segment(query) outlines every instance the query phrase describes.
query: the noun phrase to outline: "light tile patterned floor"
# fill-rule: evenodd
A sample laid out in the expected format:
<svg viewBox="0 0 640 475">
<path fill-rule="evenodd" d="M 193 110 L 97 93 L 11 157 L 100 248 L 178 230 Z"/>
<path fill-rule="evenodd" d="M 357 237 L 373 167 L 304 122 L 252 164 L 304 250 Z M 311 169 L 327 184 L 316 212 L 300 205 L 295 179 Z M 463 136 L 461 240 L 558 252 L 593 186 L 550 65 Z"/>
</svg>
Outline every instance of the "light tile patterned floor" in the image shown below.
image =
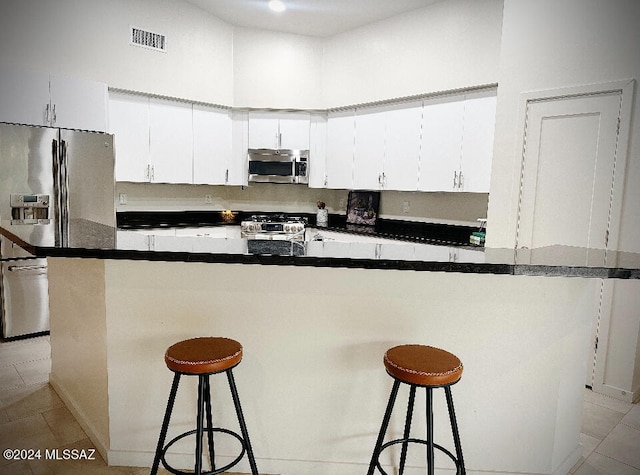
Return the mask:
<svg viewBox="0 0 640 475">
<path fill-rule="evenodd" d="M 93 445 L 52 388 L 48 384 L 50 368 L 50 346 L 48 336 L 31 339 L 0 343 L 0 449 L 41 447 L 52 448 L 92 449 Z M 640 475 L 640 405 L 626 403 L 585 390 L 583 431 L 581 438 L 585 454 L 570 472 L 576 475 Z M 7 461 L 0 456 L 0 475 L 139 475 L 148 474 L 149 468 L 119 467 L 108 467 L 96 452 L 96 460 L 82 461 L 43 460 L 24 462 Z M 164 475 L 169 472 L 160 471 Z"/>
</svg>

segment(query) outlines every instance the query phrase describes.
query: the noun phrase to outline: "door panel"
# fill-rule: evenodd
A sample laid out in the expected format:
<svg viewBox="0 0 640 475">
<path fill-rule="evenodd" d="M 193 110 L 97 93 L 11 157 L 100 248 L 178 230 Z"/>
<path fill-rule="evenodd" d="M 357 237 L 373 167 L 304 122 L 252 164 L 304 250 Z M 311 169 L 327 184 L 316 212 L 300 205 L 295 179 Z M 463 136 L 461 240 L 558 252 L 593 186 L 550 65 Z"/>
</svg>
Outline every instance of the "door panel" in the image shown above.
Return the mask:
<svg viewBox="0 0 640 475">
<path fill-rule="evenodd" d="M 527 119 L 517 242 L 518 248 L 533 248 L 556 245 L 576 246 L 599 249 L 606 249 L 616 153 L 618 122 L 621 98 L 619 93 L 567 97 L 530 102 L 527 109 Z"/>
</svg>

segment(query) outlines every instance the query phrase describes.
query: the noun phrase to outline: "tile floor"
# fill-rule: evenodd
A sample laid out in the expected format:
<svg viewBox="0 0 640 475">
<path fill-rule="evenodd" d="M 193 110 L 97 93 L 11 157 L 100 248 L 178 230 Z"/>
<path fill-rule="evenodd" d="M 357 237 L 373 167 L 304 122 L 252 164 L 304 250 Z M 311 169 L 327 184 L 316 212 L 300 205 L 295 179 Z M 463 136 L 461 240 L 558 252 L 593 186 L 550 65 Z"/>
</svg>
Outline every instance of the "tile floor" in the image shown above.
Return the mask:
<svg viewBox="0 0 640 475">
<path fill-rule="evenodd" d="M 40 447 L 49 449 L 56 448 L 90 449 L 94 446 L 48 383 L 50 368 L 50 346 L 48 336 L 31 339 L 0 343 L 0 449 Z M 585 390 L 583 431 L 581 438 L 584 450 L 584 455 L 570 472 L 576 475 L 640 475 L 640 404 L 629 404 Z M 97 453 L 95 460 L 72 461 L 55 460 L 9 461 L 0 456 L 0 475 L 142 475 L 148 473 L 149 468 L 119 467 L 108 467 Z M 162 475 L 169 473 L 163 470 Z"/>
</svg>

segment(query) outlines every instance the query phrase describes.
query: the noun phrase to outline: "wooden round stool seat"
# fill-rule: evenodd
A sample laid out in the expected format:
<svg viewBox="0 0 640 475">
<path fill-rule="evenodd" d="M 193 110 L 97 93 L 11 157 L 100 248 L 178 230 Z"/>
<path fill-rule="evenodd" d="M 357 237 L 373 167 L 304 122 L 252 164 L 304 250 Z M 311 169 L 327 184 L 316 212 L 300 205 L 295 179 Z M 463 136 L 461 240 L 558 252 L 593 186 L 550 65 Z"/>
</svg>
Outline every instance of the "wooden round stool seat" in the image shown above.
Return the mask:
<svg viewBox="0 0 640 475">
<path fill-rule="evenodd" d="M 237 365 L 242 359 L 242 345 L 238 342 L 229 338 L 215 337 L 199 337 L 178 342 L 167 349 L 164 357 L 167 367 L 174 372 L 189 374 L 198 374 L 215 373 L 227 370 Z"/>
<path fill-rule="evenodd" d="M 395 378 L 407 383 L 423 386 L 440 386 L 453 384 L 459 380 L 462 374 L 463 366 L 460 360 L 453 354 L 441 349 L 429 346 L 415 345 L 402 345 L 391 348 L 384 354 L 384 364 L 389 374 Z"/>
</svg>

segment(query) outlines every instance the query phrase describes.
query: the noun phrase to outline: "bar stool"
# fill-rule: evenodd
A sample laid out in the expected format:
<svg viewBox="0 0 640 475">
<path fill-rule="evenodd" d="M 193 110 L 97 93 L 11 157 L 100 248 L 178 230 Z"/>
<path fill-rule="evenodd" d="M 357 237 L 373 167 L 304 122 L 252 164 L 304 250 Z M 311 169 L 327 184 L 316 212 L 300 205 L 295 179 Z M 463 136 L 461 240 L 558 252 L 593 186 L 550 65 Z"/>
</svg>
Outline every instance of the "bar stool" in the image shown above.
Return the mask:
<svg viewBox="0 0 640 475">
<path fill-rule="evenodd" d="M 246 452 L 253 475 L 258 475 L 258 473 L 232 371 L 241 361 L 243 353 L 242 344 L 232 339 L 217 337 L 201 337 L 178 342 L 167 349 L 164 359 L 167 366 L 174 374 L 172 385 L 151 471 L 151 475 L 156 475 L 160 461 L 167 470 L 178 475 L 186 474 L 209 475 L 223 473 L 240 462 Z M 181 375 L 193 375 L 198 377 L 197 421 L 195 430 L 184 432 L 164 445 L 168 427 Z M 227 429 L 212 426 L 211 397 L 209 379 L 211 374 L 226 373 L 240 428 L 241 435 Z M 168 464 L 165 458 L 167 450 L 177 441 L 193 434 L 196 436 L 195 463 L 195 472 L 191 471 L 187 472 L 178 470 Z M 240 442 L 242 449 L 239 455 L 231 463 L 219 468 L 215 468 L 214 432 L 224 433 L 236 438 Z M 207 434 L 209 455 L 211 463 L 211 471 L 202 471 L 203 437 L 204 433 Z M 205 411 L 207 422 L 206 429 L 203 422 Z"/>
<path fill-rule="evenodd" d="M 461 361 L 454 355 L 444 350 L 424 345 L 402 345 L 391 348 L 385 353 L 383 361 L 388 373 L 395 380 L 369 467 L 368 475 L 373 475 L 376 468 L 384 475 L 388 475 L 381 466 L 379 457 L 385 449 L 393 445 L 402 444 L 399 473 L 403 474 L 406 460 L 408 443 L 426 444 L 428 475 L 434 475 L 434 449 L 438 449 L 445 454 L 455 463 L 456 475 L 466 475 L 463 457 L 450 387 L 460 380 L 463 369 Z M 445 392 L 453 438 L 456 452 L 455 456 L 445 448 L 433 442 L 433 403 L 432 394 L 434 388 L 444 388 Z M 383 444 L 399 388 L 401 383 L 408 384 L 410 389 L 403 437 Z M 416 390 L 418 386 L 426 389 L 426 417 L 427 433 L 426 440 L 409 437 Z"/>
</svg>

